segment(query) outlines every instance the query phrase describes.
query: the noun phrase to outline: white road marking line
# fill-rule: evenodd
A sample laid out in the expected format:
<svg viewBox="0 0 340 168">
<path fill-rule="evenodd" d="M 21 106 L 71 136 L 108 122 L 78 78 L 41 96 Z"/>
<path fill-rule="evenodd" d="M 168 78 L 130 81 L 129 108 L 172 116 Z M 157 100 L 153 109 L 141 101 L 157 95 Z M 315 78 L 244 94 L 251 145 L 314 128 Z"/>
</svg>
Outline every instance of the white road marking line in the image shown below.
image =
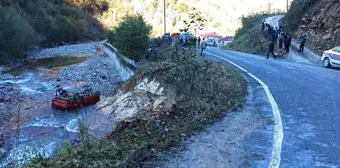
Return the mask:
<svg viewBox="0 0 340 168">
<path fill-rule="evenodd" d="M 236 64 L 224 58 L 214 54 L 207 52 L 208 54 L 226 61 L 235 66 L 246 73 L 251 77 L 261 84 L 268 98 L 271 105 L 274 118 L 275 121 L 273 141 L 272 152 L 271 160 L 270 161 L 269 168 L 279 168 L 280 166 L 281 156 L 283 137 L 284 137 L 283 132 L 282 122 L 279 109 L 277 104 L 269 89 L 269 88 L 265 83 L 255 76 L 243 68 Z"/>
</svg>

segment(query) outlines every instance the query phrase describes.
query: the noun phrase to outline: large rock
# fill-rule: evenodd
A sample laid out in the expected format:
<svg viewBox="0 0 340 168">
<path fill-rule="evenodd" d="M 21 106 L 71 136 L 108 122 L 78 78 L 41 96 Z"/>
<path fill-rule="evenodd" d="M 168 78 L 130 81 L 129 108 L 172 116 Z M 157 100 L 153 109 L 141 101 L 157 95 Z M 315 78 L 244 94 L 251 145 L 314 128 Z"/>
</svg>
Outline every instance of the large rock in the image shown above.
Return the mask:
<svg viewBox="0 0 340 168">
<path fill-rule="evenodd" d="M 4 145 L 5 141 L 4 136 L 1 132 L 0 134 L 0 148 Z"/>
<path fill-rule="evenodd" d="M 130 89 L 126 89 L 125 91 L 120 90 L 115 96 L 100 100 L 94 108 L 98 111 L 107 115 L 111 115 L 118 121 L 125 121 L 130 119 L 143 113 L 153 111 L 157 112 L 161 111 L 165 111 L 170 108 L 175 104 L 176 96 L 175 92 L 168 88 L 165 89 L 161 81 L 158 81 L 154 78 L 145 78 L 137 81 L 140 82 L 132 82 L 133 80 L 129 81 L 131 85 Z"/>
<path fill-rule="evenodd" d="M 336 29 L 340 28 L 340 23 L 336 23 L 335 27 Z"/>
<path fill-rule="evenodd" d="M 330 33 L 325 35 L 321 38 L 324 40 L 330 39 L 332 36 L 332 34 Z"/>
<path fill-rule="evenodd" d="M 0 93 L 0 102 L 6 101 L 5 100 L 6 96 L 4 94 Z"/>
<path fill-rule="evenodd" d="M 0 148 L 0 158 L 4 158 L 6 154 L 6 150 L 2 148 Z"/>
</svg>

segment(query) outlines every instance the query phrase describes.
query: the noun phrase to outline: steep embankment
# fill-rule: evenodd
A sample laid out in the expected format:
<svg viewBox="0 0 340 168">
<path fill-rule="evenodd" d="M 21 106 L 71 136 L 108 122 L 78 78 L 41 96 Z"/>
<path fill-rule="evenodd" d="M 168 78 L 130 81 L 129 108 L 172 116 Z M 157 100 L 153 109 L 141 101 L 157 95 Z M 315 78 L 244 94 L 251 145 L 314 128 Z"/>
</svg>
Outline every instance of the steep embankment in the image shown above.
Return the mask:
<svg viewBox="0 0 340 168">
<path fill-rule="evenodd" d="M 294 32 L 295 36 L 297 37 L 303 33 L 306 32 L 309 38 L 309 43 L 307 43 L 310 47 L 318 52 L 340 45 L 340 1 L 334 0 L 294 0 L 291 7 L 285 18 L 282 20 L 284 25 L 288 31 Z"/>
</svg>

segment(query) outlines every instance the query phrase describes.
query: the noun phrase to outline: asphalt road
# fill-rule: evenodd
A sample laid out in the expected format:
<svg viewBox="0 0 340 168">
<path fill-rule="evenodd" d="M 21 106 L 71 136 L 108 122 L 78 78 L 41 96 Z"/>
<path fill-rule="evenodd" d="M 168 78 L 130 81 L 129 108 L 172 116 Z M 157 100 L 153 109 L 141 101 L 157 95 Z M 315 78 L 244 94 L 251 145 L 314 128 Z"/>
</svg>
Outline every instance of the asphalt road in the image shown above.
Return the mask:
<svg viewBox="0 0 340 168">
<path fill-rule="evenodd" d="M 207 53 L 208 57 L 214 58 L 213 54 L 222 57 L 240 66 L 260 79 L 267 85 L 278 105 L 280 112 L 282 121 L 284 138 L 283 138 L 280 167 L 285 168 L 304 167 L 302 168 L 321 167 L 340 167 L 340 85 L 340 71 L 335 69 L 327 69 L 322 67 L 288 61 L 280 59 L 276 60 L 271 58 L 268 60 L 260 56 L 229 51 L 223 51 L 217 48 L 208 48 Z"/>
</svg>

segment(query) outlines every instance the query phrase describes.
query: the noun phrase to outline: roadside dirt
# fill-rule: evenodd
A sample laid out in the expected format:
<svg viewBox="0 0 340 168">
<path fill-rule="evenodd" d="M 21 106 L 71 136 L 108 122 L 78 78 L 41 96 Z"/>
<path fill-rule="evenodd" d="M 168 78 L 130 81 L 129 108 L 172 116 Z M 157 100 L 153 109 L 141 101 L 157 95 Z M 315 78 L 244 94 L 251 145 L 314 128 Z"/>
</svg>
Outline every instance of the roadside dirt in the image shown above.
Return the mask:
<svg viewBox="0 0 340 168">
<path fill-rule="evenodd" d="M 269 165 L 269 159 L 271 155 L 272 137 L 273 124 L 271 111 L 269 103 L 262 88 L 254 81 L 249 79 L 248 95 L 244 107 L 239 111 L 230 113 L 221 121 L 208 128 L 203 132 L 187 137 L 179 148 L 166 153 L 162 153 L 160 157 L 164 156 L 166 157 L 173 156 L 168 160 L 161 163 L 156 167 L 174 168 L 172 167 L 183 168 L 191 167 L 200 168 L 205 168 L 212 167 L 216 168 L 237 167 L 265 167 Z"/>
</svg>

